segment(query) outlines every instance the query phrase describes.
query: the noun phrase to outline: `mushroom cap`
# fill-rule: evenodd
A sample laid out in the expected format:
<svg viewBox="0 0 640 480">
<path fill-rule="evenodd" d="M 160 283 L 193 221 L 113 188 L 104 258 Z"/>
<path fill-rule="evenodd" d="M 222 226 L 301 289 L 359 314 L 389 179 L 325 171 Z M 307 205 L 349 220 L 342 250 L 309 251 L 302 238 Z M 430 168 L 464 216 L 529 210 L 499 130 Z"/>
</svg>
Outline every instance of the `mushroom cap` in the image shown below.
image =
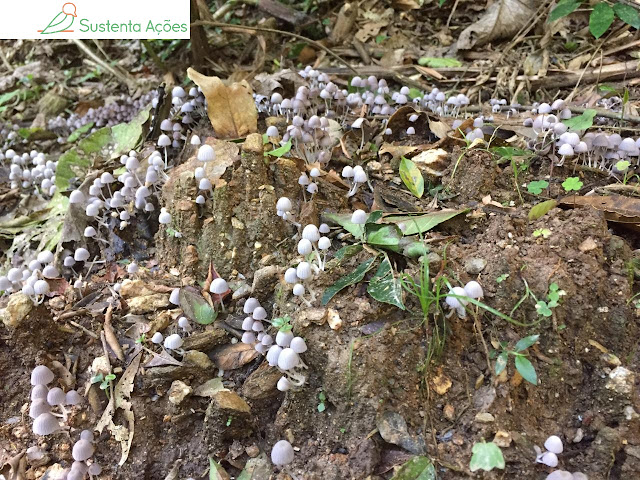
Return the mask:
<svg viewBox="0 0 640 480">
<path fill-rule="evenodd" d="M 160 147 L 166 147 L 171 146 L 172 142 L 170 137 L 165 134 L 161 134 L 158 139 L 157 144 Z"/>
<path fill-rule="evenodd" d="M 266 311 L 263 307 L 259 306 L 253 310 L 252 315 L 253 319 L 256 320 L 265 320 L 267 317 L 267 313 Z"/>
<path fill-rule="evenodd" d="M 574 152 L 573 148 L 570 144 L 566 143 L 563 143 L 558 150 L 558 154 L 564 156 L 573 156 Z"/>
<path fill-rule="evenodd" d="M 539 458 L 538 462 L 553 468 L 557 467 L 558 463 L 558 459 L 556 454 L 552 452 L 546 452 Z"/>
<path fill-rule="evenodd" d="M 276 205 L 276 209 L 280 211 L 286 212 L 287 211 L 291 211 L 293 207 L 291 202 L 289 198 L 285 197 L 280 197 L 282 198 L 279 198 Z"/>
<path fill-rule="evenodd" d="M 66 480 L 83 480 L 88 470 L 88 468 L 84 462 L 78 461 L 74 461 L 69 472 L 67 473 Z"/>
<path fill-rule="evenodd" d="M 47 250 L 42 251 L 37 254 L 37 259 L 40 263 L 45 264 L 51 263 L 54 259 L 54 256 L 52 252 Z"/>
<path fill-rule="evenodd" d="M 331 246 L 331 241 L 328 237 L 324 236 L 322 236 L 318 241 L 318 248 L 321 250 L 326 250 L 330 248 Z"/>
<path fill-rule="evenodd" d="M 280 330 L 276 335 L 276 344 L 282 347 L 287 347 L 291 344 L 291 340 L 295 337 L 291 331 L 284 331 Z"/>
<path fill-rule="evenodd" d="M 260 303 L 258 299 L 254 297 L 251 297 L 246 300 L 244 305 L 243 308 L 243 312 L 246 314 L 252 314 L 256 308 L 260 307 Z"/>
<path fill-rule="evenodd" d="M 95 450 L 94 446 L 90 441 L 81 439 L 75 443 L 72 450 L 72 454 L 73 458 L 77 461 L 82 462 L 90 458 L 93 454 Z"/>
<path fill-rule="evenodd" d="M 177 334 L 173 334 L 165 338 L 164 343 L 164 347 L 168 349 L 177 349 L 181 347 L 183 343 L 183 339 Z"/>
<path fill-rule="evenodd" d="M 32 446 L 27 449 L 26 452 L 27 459 L 31 461 L 36 461 L 40 460 L 44 457 L 45 453 L 45 451 L 41 448 L 37 446 Z"/>
<path fill-rule="evenodd" d="M 31 374 L 31 383 L 33 386 L 38 385 L 46 385 L 50 383 L 54 380 L 54 374 L 49 368 L 44 365 L 40 365 L 35 367 Z"/>
<path fill-rule="evenodd" d="M 91 475 L 98 475 L 102 472 L 102 468 L 99 464 L 94 462 L 90 467 L 89 466 L 88 473 Z"/>
<path fill-rule="evenodd" d="M 368 216 L 367 215 L 363 210 L 359 209 L 358 209 L 353 212 L 351 219 L 351 222 L 355 224 L 361 224 L 361 225 L 365 224 Z"/>
<path fill-rule="evenodd" d="M 162 333 L 158 332 L 155 332 L 151 339 L 152 343 L 157 344 L 161 344 L 163 341 L 163 337 Z"/>
<path fill-rule="evenodd" d="M 196 146 L 201 145 L 201 140 L 199 136 L 197 135 L 193 135 L 191 138 L 190 143 L 191 145 Z"/>
<path fill-rule="evenodd" d="M 71 390 L 66 393 L 65 404 L 68 405 L 77 405 L 83 402 L 83 397 L 75 390 Z"/>
<path fill-rule="evenodd" d="M 304 238 L 299 241 L 297 246 L 297 250 L 299 254 L 305 256 L 313 252 L 313 246 L 311 242 L 307 239 Z"/>
<path fill-rule="evenodd" d="M 303 353 L 307 351 L 307 347 L 305 342 L 303 338 L 299 337 L 295 337 L 291 339 L 290 346 L 291 349 L 298 354 L 299 354 Z"/>
<path fill-rule="evenodd" d="M 293 287 L 292 291 L 293 295 L 297 296 L 301 296 L 305 294 L 305 290 L 304 285 L 303 285 L 300 283 L 296 283 Z"/>
<path fill-rule="evenodd" d="M 284 276 L 285 282 L 292 284 L 294 284 L 298 282 L 298 280 L 296 268 L 291 267 L 286 270 Z"/>
<path fill-rule="evenodd" d="M 205 144 L 199 147 L 197 155 L 197 159 L 200 161 L 207 162 L 213 161 L 216 157 L 215 151 L 211 145 Z"/>
<path fill-rule="evenodd" d="M 557 455 L 563 453 L 563 442 L 557 435 L 553 435 L 548 437 L 544 443 L 544 447 L 549 451 Z"/>
<path fill-rule="evenodd" d="M 343 178 L 352 178 L 354 175 L 354 171 L 352 167 L 347 165 L 347 166 L 344 167 L 341 173 L 341 174 Z"/>
<path fill-rule="evenodd" d="M 55 266 L 51 265 L 47 265 L 43 268 L 42 273 L 43 277 L 49 279 L 53 279 L 58 277 L 59 273 Z"/>
<path fill-rule="evenodd" d="M 94 438 L 92 431 L 88 430 L 83 430 L 80 435 L 80 439 L 92 442 Z"/>
<path fill-rule="evenodd" d="M 250 331 L 245 331 L 242 336 L 242 340 L 241 338 L 242 343 L 247 344 L 254 344 L 256 341 L 256 337 L 254 332 Z"/>
<path fill-rule="evenodd" d="M 266 355 L 266 358 L 270 366 L 276 366 L 278 363 L 278 359 L 283 349 L 281 346 L 277 345 L 272 345 L 269 349 Z"/>
<path fill-rule="evenodd" d="M 46 385 L 40 384 L 33 386 L 33 387 L 31 391 L 31 400 L 45 400 L 47 397 L 48 389 Z"/>
<path fill-rule="evenodd" d="M 64 405 L 66 400 L 66 395 L 62 389 L 58 387 L 53 387 L 55 388 L 50 389 L 47 395 L 47 401 L 50 405 L 54 406 L 59 405 Z"/>
<path fill-rule="evenodd" d="M 277 137 L 279 136 L 279 132 L 277 127 L 273 125 L 271 126 L 269 126 L 266 131 L 266 135 L 269 137 Z"/>
<path fill-rule="evenodd" d="M 52 407 L 47 403 L 46 399 L 37 399 L 32 401 L 30 407 L 29 412 L 29 416 L 34 419 L 35 419 L 44 413 L 49 413 Z"/>
<path fill-rule="evenodd" d="M 210 292 L 216 294 L 222 294 L 228 291 L 229 289 L 227 282 L 223 279 L 221 278 L 217 278 L 212 281 L 212 282 L 210 286 Z"/>
<path fill-rule="evenodd" d="M 179 300 L 180 294 L 180 288 L 174 288 L 171 293 L 170 296 L 169 300 L 172 304 L 176 305 L 180 305 L 180 298 Z"/>
<path fill-rule="evenodd" d="M 90 256 L 90 254 L 87 249 L 81 247 L 77 249 L 76 248 L 74 255 L 74 260 L 79 261 L 87 261 Z"/>
<path fill-rule="evenodd" d="M 274 465 L 283 466 L 287 465 L 293 461 L 294 457 L 294 452 L 293 448 L 289 442 L 285 440 L 279 440 L 273 447 L 271 453 L 271 459 Z"/>
<path fill-rule="evenodd" d="M 319 233 L 324 234 L 330 233 L 330 228 L 326 223 L 322 223 L 319 227 Z"/>
<path fill-rule="evenodd" d="M 38 435 L 48 435 L 56 432 L 60 429 L 60 425 L 57 419 L 50 413 L 43 413 L 34 420 L 33 425 L 33 432 Z"/>
<path fill-rule="evenodd" d="M 288 391 L 291 387 L 291 383 L 286 376 L 282 376 L 278 381 L 277 384 L 277 388 L 278 390 L 283 392 Z"/>
<path fill-rule="evenodd" d="M 317 242 L 320 238 L 320 234 L 317 227 L 313 224 L 309 224 L 304 227 L 302 234 L 302 238 L 308 240 L 313 243 Z"/>
<path fill-rule="evenodd" d="M 291 348 L 284 348 L 280 354 L 278 358 L 278 367 L 284 370 L 289 370 L 294 368 L 300 363 L 300 359 L 297 353 Z"/>
<path fill-rule="evenodd" d="M 354 169 L 354 176 L 353 178 L 354 182 L 359 183 L 365 183 L 367 180 L 367 175 L 366 173 L 361 166 L 356 166 Z"/>
<path fill-rule="evenodd" d="M 465 285 L 464 290 L 465 294 L 469 297 L 474 299 L 478 299 L 483 297 L 483 290 L 480 284 L 476 281 L 470 281 Z"/>
<path fill-rule="evenodd" d="M 556 470 L 548 475 L 545 480 L 574 480 L 574 477 L 575 478 L 573 474 L 567 471 L 561 470 Z"/>
<path fill-rule="evenodd" d="M 273 343 L 274 341 L 272 336 L 268 334 L 265 334 L 261 339 L 261 343 L 266 346 L 270 347 Z"/>
<path fill-rule="evenodd" d="M 260 332 L 264 331 L 264 328 L 263 323 L 257 320 L 253 322 L 252 327 L 252 331 L 256 332 Z"/>
<path fill-rule="evenodd" d="M 169 224 L 171 221 L 171 217 L 170 213 L 166 212 L 161 212 L 159 216 L 159 223 L 162 224 Z"/>
<path fill-rule="evenodd" d="M 79 190 L 76 190 L 72 191 L 69 197 L 69 203 L 73 204 L 82 203 L 84 202 L 85 197 L 83 193 Z"/>
<path fill-rule="evenodd" d="M 310 278 L 312 273 L 311 269 L 311 265 L 307 262 L 300 262 L 297 267 L 296 270 L 297 277 L 303 280 Z"/>
<path fill-rule="evenodd" d="M 35 295 L 43 295 L 49 292 L 49 285 L 46 280 L 38 280 L 34 283 L 33 287 Z"/>
<path fill-rule="evenodd" d="M 248 331 L 252 330 L 252 328 L 254 321 L 255 321 L 253 317 L 249 316 L 250 317 L 247 317 L 243 320 L 242 327 L 243 330 Z"/>
</svg>

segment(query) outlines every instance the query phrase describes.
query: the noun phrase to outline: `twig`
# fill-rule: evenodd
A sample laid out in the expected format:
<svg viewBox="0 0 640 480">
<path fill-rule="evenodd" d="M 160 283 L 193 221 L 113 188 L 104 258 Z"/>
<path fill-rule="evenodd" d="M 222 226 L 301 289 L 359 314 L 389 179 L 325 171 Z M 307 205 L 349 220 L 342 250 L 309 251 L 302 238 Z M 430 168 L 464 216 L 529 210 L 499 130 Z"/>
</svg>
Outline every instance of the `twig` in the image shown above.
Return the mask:
<svg viewBox="0 0 640 480">
<path fill-rule="evenodd" d="M 350 69 L 353 73 L 358 74 L 359 72 L 350 64 L 332 51 L 332 50 L 318 42 L 294 33 L 280 30 L 268 28 L 247 26 L 241 26 L 218 22 L 214 22 L 202 20 L 192 23 L 192 26 L 211 26 L 229 30 L 242 31 L 250 31 L 270 33 L 274 33 L 282 35 L 289 36 L 308 43 L 323 51 Z"/>
<path fill-rule="evenodd" d="M 78 323 L 74 321 L 71 320 L 67 323 L 69 323 L 77 328 L 81 329 L 82 331 L 91 337 L 97 340 L 98 339 L 98 335 L 91 331 L 86 328 Z"/>
<path fill-rule="evenodd" d="M 110 303 L 108 307 L 105 315 L 104 326 L 104 332 L 107 342 L 114 352 L 117 357 L 122 363 L 125 359 L 124 353 L 115 333 L 112 326 L 111 321 L 113 309 L 113 304 Z"/>
<path fill-rule="evenodd" d="M 640 116 L 627 115 L 623 115 L 619 112 L 604 109 L 574 106 L 567 106 L 572 113 L 577 114 L 581 114 L 588 110 L 595 110 L 596 112 L 595 116 L 609 118 L 614 120 L 630 122 L 631 123 L 640 123 Z M 522 106 L 524 105 L 513 106 L 508 105 L 504 106 L 501 106 L 500 111 L 508 111 L 514 109 L 520 111 L 525 111 L 532 110 L 533 106 L 528 105 Z M 467 113 L 476 113 L 483 112 L 485 109 L 481 106 L 469 106 L 464 108 Z"/>
<path fill-rule="evenodd" d="M 135 80 L 124 74 L 117 71 L 108 64 L 94 53 L 83 41 L 79 39 L 71 39 L 78 47 L 82 51 L 96 63 L 108 72 L 127 85 L 128 89 L 132 90 L 135 88 L 136 84 Z"/>
</svg>

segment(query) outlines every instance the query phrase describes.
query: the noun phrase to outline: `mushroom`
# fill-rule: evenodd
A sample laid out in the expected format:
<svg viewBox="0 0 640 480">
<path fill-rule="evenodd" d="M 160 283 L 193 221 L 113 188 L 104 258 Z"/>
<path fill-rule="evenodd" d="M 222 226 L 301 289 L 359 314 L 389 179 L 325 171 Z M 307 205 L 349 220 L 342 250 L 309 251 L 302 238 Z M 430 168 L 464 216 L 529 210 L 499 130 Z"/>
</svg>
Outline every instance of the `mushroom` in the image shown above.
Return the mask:
<svg viewBox="0 0 640 480">
<path fill-rule="evenodd" d="M 44 365 L 40 365 L 35 367 L 31 374 L 31 385 L 35 386 L 38 385 L 46 385 L 50 383 L 54 380 L 54 374 L 49 368 Z"/>
<path fill-rule="evenodd" d="M 294 457 L 294 452 L 293 448 L 289 442 L 285 440 L 279 440 L 273 447 L 271 453 L 271 459 L 274 465 L 281 466 L 285 466 L 289 464 L 293 461 Z"/>
<path fill-rule="evenodd" d="M 57 419 L 52 414 L 47 412 L 40 415 L 34 420 L 33 427 L 33 432 L 37 435 L 41 435 L 45 436 L 56 432 L 60 429 L 60 425 Z"/>
</svg>

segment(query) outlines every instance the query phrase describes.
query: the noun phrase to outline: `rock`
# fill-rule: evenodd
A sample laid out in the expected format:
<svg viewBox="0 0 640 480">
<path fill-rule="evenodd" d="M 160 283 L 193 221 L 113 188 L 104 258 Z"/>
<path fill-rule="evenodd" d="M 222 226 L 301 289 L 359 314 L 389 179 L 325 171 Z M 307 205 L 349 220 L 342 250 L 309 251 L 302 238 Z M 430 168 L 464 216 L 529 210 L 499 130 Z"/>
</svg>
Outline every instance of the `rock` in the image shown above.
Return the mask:
<svg viewBox="0 0 640 480">
<path fill-rule="evenodd" d="M 175 405 L 178 405 L 184 401 L 184 399 L 192 393 L 192 388 L 188 385 L 180 380 L 176 380 L 172 382 L 172 383 L 170 388 L 168 392 L 168 401 Z"/>
<path fill-rule="evenodd" d="M 609 379 L 604 387 L 621 395 L 628 396 L 632 395 L 635 381 L 635 374 L 626 368 L 620 366 L 611 371 L 609 375 Z"/>
<path fill-rule="evenodd" d="M 216 407 L 218 409 L 227 411 L 231 413 L 245 414 L 249 414 L 251 410 L 249 404 L 236 393 L 232 391 L 218 391 L 213 397 L 213 403 Z"/>
<path fill-rule="evenodd" d="M 129 280 L 131 279 L 125 279 L 121 285 L 120 295 L 125 299 L 129 299 L 135 297 L 145 296 L 152 295 L 156 292 L 146 287 L 146 283 L 139 279 Z"/>
<path fill-rule="evenodd" d="M 251 480 L 269 480 L 272 476 L 272 465 L 264 452 L 262 453 L 256 454 L 255 458 L 248 460 L 243 470 Z M 248 449 L 253 447 L 249 447 L 247 449 L 247 454 L 251 456 Z M 255 449 L 259 448 L 254 445 Z"/>
<path fill-rule="evenodd" d="M 477 275 L 483 271 L 487 264 L 487 261 L 481 258 L 471 257 L 465 261 L 464 269 L 467 273 L 471 275 Z"/>
<path fill-rule="evenodd" d="M 475 417 L 475 421 L 479 423 L 491 423 L 495 421 L 495 417 L 491 414 L 487 412 L 479 412 Z"/>
<path fill-rule="evenodd" d="M 327 321 L 329 325 L 332 330 L 338 330 L 342 327 L 342 323 L 343 323 L 337 311 L 333 309 L 329 308 L 327 314 Z"/>
<path fill-rule="evenodd" d="M 409 434 L 406 422 L 402 416 L 395 412 L 385 411 L 375 420 L 380 434 L 385 441 L 399 446 L 416 455 L 422 455 L 427 451 L 423 437 L 415 437 Z"/>
<path fill-rule="evenodd" d="M 206 381 L 204 384 L 203 384 L 198 387 L 194 390 L 194 395 L 204 397 L 213 397 L 217 393 L 224 390 L 227 390 L 223 385 L 221 377 L 216 377 Z"/>
<path fill-rule="evenodd" d="M 617 356 L 611 353 L 603 353 L 600 358 L 605 363 L 609 366 L 613 367 L 617 367 L 621 366 L 621 362 Z"/>
<path fill-rule="evenodd" d="M 282 373 L 275 367 L 271 367 L 264 361 L 260 366 L 247 377 L 242 386 L 241 393 L 247 398 L 251 400 L 265 399 L 276 396 L 279 392 L 276 387 L 278 380 L 282 377 Z"/>
<path fill-rule="evenodd" d="M 356 449 L 349 449 L 348 465 L 352 474 L 352 478 L 363 478 L 373 473 L 380 460 L 380 450 L 373 439 L 369 438 L 366 438 L 357 443 Z"/>
<path fill-rule="evenodd" d="M 504 431 L 498 430 L 495 435 L 493 441 L 495 444 L 502 448 L 508 448 L 512 441 L 512 437 L 510 433 Z"/>
<path fill-rule="evenodd" d="M 0 310 L 0 315 L 5 326 L 12 328 L 18 327 L 31 311 L 33 307 L 33 303 L 29 296 L 19 292 L 12 294 L 9 298 L 8 303 L 5 309 Z"/>
<path fill-rule="evenodd" d="M 38 101 L 38 105 L 39 111 L 43 113 L 48 116 L 55 116 L 64 111 L 68 103 L 68 99 L 62 96 L 55 92 L 55 90 L 50 90 Z"/>
<path fill-rule="evenodd" d="M 455 410 L 454 406 L 450 404 L 446 404 L 443 409 L 443 413 L 445 417 L 449 420 L 453 420 L 455 417 Z"/>
<path fill-rule="evenodd" d="M 263 154 L 264 145 L 263 140 L 261 135 L 256 133 L 248 135 L 245 140 L 242 147 L 243 152 L 247 152 Z"/>
<path fill-rule="evenodd" d="M 155 293 L 156 294 L 131 298 L 127 303 L 128 304 L 130 313 L 137 314 L 143 314 L 153 312 L 159 309 L 169 307 L 169 294 Z"/>
<path fill-rule="evenodd" d="M 478 389 L 475 393 L 473 399 L 473 404 L 475 408 L 481 411 L 487 411 L 496 399 L 496 389 L 491 386 L 485 386 Z"/>
<path fill-rule="evenodd" d="M 248 296 L 251 294 L 251 287 L 245 281 L 241 281 L 243 282 L 236 285 L 231 284 L 230 287 L 233 291 L 232 298 L 235 301 Z"/>
<path fill-rule="evenodd" d="M 269 296 L 274 291 L 275 287 L 279 280 L 279 277 L 283 270 L 280 266 L 272 265 L 258 269 L 254 274 L 252 289 L 252 296 L 259 298 L 264 298 Z"/>
<path fill-rule="evenodd" d="M 183 357 L 183 361 L 186 366 L 193 366 L 202 369 L 209 369 L 213 368 L 213 363 L 209 357 L 205 353 L 195 350 L 189 350 L 184 353 Z"/>
<path fill-rule="evenodd" d="M 323 325 L 327 320 L 327 315 L 328 311 L 324 308 L 310 308 L 297 313 L 293 321 L 295 327 L 304 328 L 308 327 L 312 323 L 319 325 Z"/>
<path fill-rule="evenodd" d="M 592 237 L 588 237 L 578 246 L 579 250 L 584 253 L 591 251 L 597 248 L 597 244 L 596 243 L 593 239 Z"/>
<path fill-rule="evenodd" d="M 438 271 L 441 265 L 442 260 L 441 256 L 437 253 L 432 251 L 427 254 L 426 257 L 430 270 L 434 271 Z"/>
<path fill-rule="evenodd" d="M 187 350 L 193 350 L 206 351 L 211 349 L 214 347 L 228 343 L 227 332 L 221 328 L 215 327 L 207 327 L 207 330 L 195 333 L 189 336 L 184 338 L 183 348 Z"/>
<path fill-rule="evenodd" d="M 442 395 L 446 394 L 452 386 L 452 380 L 448 377 L 439 369 L 436 375 L 432 377 L 430 382 L 437 394 Z"/>
</svg>

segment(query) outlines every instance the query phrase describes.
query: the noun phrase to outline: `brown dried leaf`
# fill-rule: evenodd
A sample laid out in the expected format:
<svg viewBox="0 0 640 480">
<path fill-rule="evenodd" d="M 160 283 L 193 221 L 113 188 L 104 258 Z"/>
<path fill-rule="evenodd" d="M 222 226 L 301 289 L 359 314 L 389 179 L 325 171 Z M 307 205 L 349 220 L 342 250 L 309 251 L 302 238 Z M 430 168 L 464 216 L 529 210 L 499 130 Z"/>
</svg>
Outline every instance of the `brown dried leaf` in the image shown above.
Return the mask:
<svg viewBox="0 0 640 480">
<path fill-rule="evenodd" d="M 237 343 L 235 344 L 225 345 L 214 353 L 213 360 L 216 366 L 217 367 L 224 370 L 231 370 L 239 368 L 255 359 L 259 354 L 252 345 L 241 343 Z"/>
<path fill-rule="evenodd" d="M 159 354 L 149 350 L 149 351 L 154 357 L 143 366 L 146 368 L 150 368 L 160 366 L 171 365 L 178 366 L 182 366 L 183 364 L 174 358 L 165 350 L 164 350 Z"/>
<path fill-rule="evenodd" d="M 560 200 L 559 204 L 565 206 L 589 206 L 599 211 L 604 212 L 606 220 L 614 222 L 629 224 L 640 224 L 640 199 L 628 197 L 620 195 L 600 196 L 579 196 L 569 195 Z"/>
<path fill-rule="evenodd" d="M 251 133 L 257 132 L 257 120 L 258 116 L 250 85 L 245 81 L 237 82 L 227 86 L 217 77 L 206 77 L 190 67 L 187 72 L 190 79 L 200 87 L 207 101 L 209 118 L 216 133 L 219 138 L 239 138 Z"/>
</svg>

